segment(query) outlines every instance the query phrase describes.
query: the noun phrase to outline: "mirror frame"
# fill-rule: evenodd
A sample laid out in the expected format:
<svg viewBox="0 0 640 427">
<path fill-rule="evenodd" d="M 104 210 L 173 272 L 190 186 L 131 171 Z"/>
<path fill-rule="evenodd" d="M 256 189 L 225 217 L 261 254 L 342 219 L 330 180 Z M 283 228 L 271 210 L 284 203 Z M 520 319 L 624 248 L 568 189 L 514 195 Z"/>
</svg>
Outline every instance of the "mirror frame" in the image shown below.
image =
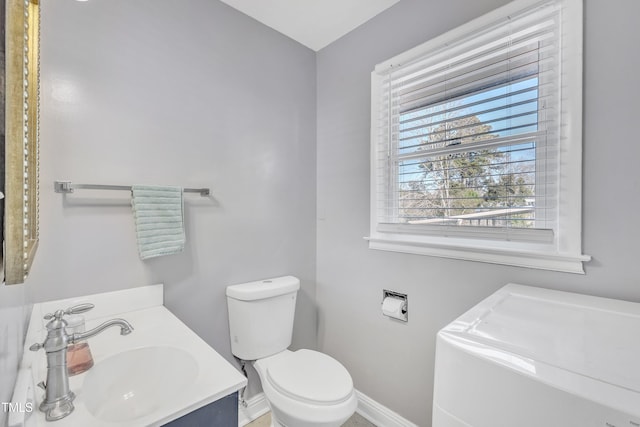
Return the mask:
<svg viewBox="0 0 640 427">
<path fill-rule="evenodd" d="M 4 271 L 6 285 L 23 283 L 28 275 L 38 246 L 39 236 L 39 66 L 39 41 L 40 17 L 39 0 L 6 0 L 5 41 L 6 54 L 5 83 L 5 166 Z"/>
</svg>

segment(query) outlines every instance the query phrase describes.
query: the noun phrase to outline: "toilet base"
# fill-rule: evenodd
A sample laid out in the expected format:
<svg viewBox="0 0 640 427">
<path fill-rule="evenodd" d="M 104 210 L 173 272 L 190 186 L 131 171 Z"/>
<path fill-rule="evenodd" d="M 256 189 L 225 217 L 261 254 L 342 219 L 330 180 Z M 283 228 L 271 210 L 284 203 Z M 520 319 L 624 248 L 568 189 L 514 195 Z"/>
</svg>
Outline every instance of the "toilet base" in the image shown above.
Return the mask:
<svg viewBox="0 0 640 427">
<path fill-rule="evenodd" d="M 304 421 L 299 419 L 295 420 L 291 420 L 288 422 L 281 420 L 278 416 L 279 411 L 272 408 L 271 415 L 271 427 L 340 427 L 350 418 L 352 414 L 344 418 L 337 420 L 333 420 L 329 422 L 324 422 L 305 420 Z M 287 420 L 286 414 L 281 415 Z M 355 407 L 354 410 L 355 413 Z"/>
</svg>

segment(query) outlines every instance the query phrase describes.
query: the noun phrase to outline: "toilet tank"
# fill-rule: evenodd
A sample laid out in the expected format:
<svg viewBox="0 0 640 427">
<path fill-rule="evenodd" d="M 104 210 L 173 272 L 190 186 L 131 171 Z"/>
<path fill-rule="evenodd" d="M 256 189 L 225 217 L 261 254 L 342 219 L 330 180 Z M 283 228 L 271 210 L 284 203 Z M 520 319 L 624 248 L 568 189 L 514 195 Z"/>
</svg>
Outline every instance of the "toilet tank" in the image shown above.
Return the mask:
<svg viewBox="0 0 640 427">
<path fill-rule="evenodd" d="M 297 292 L 300 286 L 300 281 L 295 277 L 289 276 L 275 278 L 229 286 L 226 290 L 229 318 L 231 345 L 232 353 L 237 357 L 244 360 L 257 360 L 280 352 L 288 348 L 291 343 Z"/>
</svg>

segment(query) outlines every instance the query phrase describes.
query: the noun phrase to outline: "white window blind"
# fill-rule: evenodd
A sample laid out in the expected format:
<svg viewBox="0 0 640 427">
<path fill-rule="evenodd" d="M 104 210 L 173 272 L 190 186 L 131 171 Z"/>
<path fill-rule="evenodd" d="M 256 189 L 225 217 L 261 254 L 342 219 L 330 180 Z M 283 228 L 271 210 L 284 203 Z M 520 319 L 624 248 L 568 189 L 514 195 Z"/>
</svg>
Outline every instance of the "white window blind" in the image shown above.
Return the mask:
<svg viewBox="0 0 640 427">
<path fill-rule="evenodd" d="M 563 25 L 566 21 L 565 0 L 521 1 L 487 18 L 465 25 L 401 58 L 378 66 L 372 76 L 372 95 L 376 97 L 372 111 L 372 177 L 375 184 L 372 188 L 372 234 L 440 236 L 553 245 L 558 253 L 562 211 L 560 176 L 564 118 L 562 89 L 565 79 L 563 57 Z"/>
</svg>

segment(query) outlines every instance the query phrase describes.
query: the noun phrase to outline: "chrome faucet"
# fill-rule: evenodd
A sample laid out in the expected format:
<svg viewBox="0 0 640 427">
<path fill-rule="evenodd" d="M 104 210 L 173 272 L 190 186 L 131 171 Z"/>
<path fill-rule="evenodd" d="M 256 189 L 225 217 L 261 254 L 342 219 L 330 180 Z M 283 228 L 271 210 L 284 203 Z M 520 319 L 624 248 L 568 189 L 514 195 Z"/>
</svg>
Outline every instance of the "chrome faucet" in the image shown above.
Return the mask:
<svg viewBox="0 0 640 427">
<path fill-rule="evenodd" d="M 67 346 L 94 336 L 112 326 L 121 326 L 120 335 L 127 335 L 133 331 L 133 327 L 124 319 L 113 319 L 105 322 L 93 329 L 86 332 L 70 334 L 66 333 L 67 322 L 63 319 L 64 315 L 83 313 L 93 308 L 93 304 L 86 303 L 71 307 L 65 310 L 58 310 L 54 313 L 45 315 L 44 319 L 49 321 L 46 326 L 47 330 L 47 337 L 42 344 L 37 343 L 30 346 L 30 351 L 36 351 L 42 348 L 45 350 L 47 359 L 47 372 L 46 383 L 41 382 L 38 385 L 45 390 L 45 397 L 39 408 L 45 415 L 47 421 L 54 421 L 64 418 L 74 410 L 73 402 L 75 395 L 69 388 L 67 365 Z"/>
</svg>

